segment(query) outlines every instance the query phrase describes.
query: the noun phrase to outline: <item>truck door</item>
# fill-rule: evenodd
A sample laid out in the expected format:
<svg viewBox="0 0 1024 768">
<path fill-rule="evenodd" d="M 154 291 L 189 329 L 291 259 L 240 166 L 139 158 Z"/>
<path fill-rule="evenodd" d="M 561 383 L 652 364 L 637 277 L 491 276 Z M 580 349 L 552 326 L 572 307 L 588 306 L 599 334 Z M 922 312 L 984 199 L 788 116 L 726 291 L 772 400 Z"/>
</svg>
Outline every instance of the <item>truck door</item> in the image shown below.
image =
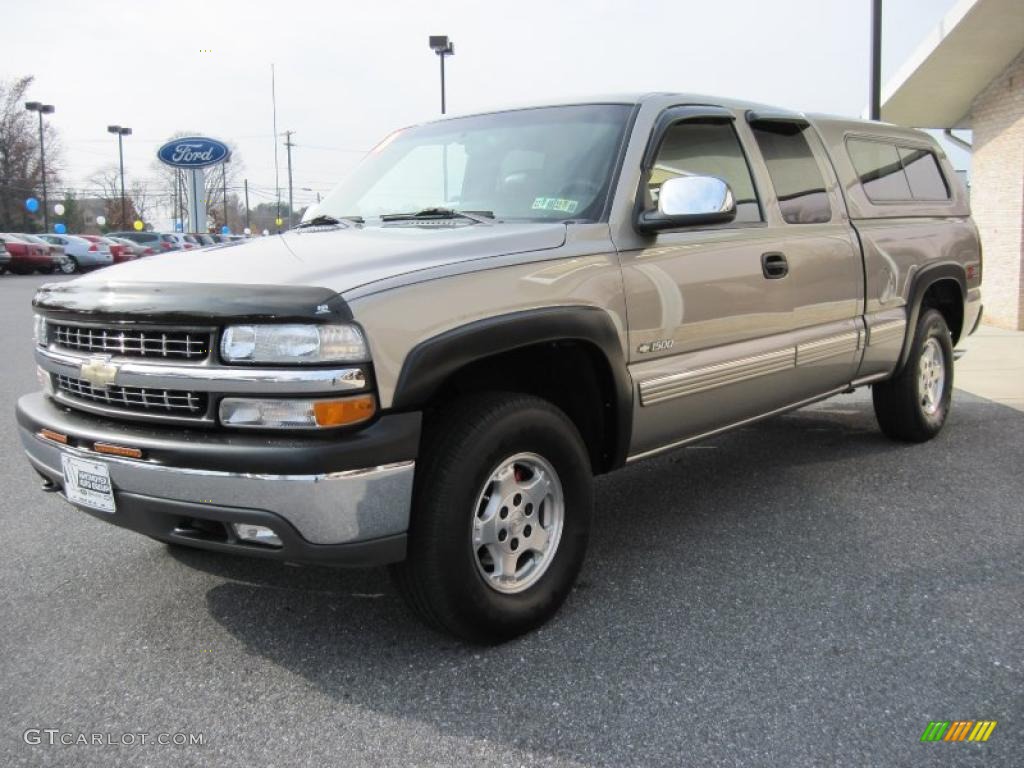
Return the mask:
<svg viewBox="0 0 1024 768">
<path fill-rule="evenodd" d="M 860 256 L 841 208 L 822 179 L 822 160 L 810 148 L 801 125 L 737 120 L 733 111 L 712 107 L 680 107 L 667 110 L 656 120 L 639 177 L 636 211 L 654 209 L 660 184 L 672 176 L 694 174 L 717 176 L 730 184 L 738 210 L 733 222 L 670 230 L 618 240 L 627 302 L 630 371 L 636 388 L 634 425 L 630 453 L 635 458 L 743 421 L 812 399 L 847 384 L 855 371 L 861 336 L 857 320 L 864 285 Z"/>
</svg>

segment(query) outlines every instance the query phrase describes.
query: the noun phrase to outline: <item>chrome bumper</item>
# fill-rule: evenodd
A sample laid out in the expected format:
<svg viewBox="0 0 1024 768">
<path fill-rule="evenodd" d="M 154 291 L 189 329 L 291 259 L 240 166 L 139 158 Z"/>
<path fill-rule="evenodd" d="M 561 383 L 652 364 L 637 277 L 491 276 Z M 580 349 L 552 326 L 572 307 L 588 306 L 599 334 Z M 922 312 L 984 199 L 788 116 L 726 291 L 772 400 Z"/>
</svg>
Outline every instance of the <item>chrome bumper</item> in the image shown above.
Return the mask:
<svg viewBox="0 0 1024 768">
<path fill-rule="evenodd" d="M 319 545 L 342 544 L 370 540 L 404 533 L 408 528 L 415 461 L 411 460 L 362 469 L 312 475 L 245 474 L 166 466 L 149 462 L 116 458 L 58 444 L 19 427 L 20 438 L 32 465 L 57 486 L 63 487 L 62 452 L 107 464 L 115 495 L 123 494 L 189 504 L 268 512 L 285 520 L 309 543 Z"/>
</svg>

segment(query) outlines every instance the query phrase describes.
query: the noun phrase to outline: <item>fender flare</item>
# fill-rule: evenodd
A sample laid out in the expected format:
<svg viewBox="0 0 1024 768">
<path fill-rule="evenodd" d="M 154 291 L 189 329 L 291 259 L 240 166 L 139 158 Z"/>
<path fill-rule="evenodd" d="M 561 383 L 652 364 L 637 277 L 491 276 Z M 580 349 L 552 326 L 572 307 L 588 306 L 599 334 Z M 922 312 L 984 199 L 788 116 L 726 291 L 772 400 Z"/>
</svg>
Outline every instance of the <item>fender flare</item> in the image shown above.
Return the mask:
<svg viewBox="0 0 1024 768">
<path fill-rule="evenodd" d="M 959 285 L 962 301 L 966 302 L 967 290 L 966 271 L 960 263 L 945 262 L 939 264 L 929 265 L 921 269 L 912 279 L 907 301 L 908 313 L 907 328 L 899 360 L 893 375 L 899 374 L 904 368 L 908 361 L 924 296 L 928 289 L 939 280 L 952 279 Z"/>
<path fill-rule="evenodd" d="M 420 342 L 406 355 L 394 392 L 392 408 L 400 411 L 423 407 L 451 375 L 467 365 L 496 355 L 537 344 L 571 341 L 587 342 L 597 348 L 604 357 L 612 378 L 615 413 L 615 444 L 610 451 L 612 468 L 624 464 L 631 435 L 632 423 L 633 389 L 618 332 L 610 316 L 605 310 L 591 306 L 559 306 L 520 311 L 483 319 L 454 328 Z"/>
</svg>

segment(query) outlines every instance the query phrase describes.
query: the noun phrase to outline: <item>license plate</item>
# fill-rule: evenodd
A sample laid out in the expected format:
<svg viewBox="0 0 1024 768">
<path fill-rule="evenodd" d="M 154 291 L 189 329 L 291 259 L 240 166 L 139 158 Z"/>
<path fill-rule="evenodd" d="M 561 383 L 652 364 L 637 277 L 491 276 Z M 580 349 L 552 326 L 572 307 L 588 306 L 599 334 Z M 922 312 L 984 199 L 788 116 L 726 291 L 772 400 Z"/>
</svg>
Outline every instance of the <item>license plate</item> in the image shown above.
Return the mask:
<svg viewBox="0 0 1024 768">
<path fill-rule="evenodd" d="M 62 454 L 62 465 L 64 478 L 65 494 L 70 502 L 109 513 L 115 513 L 115 503 L 108 468 L 105 464 Z"/>
</svg>

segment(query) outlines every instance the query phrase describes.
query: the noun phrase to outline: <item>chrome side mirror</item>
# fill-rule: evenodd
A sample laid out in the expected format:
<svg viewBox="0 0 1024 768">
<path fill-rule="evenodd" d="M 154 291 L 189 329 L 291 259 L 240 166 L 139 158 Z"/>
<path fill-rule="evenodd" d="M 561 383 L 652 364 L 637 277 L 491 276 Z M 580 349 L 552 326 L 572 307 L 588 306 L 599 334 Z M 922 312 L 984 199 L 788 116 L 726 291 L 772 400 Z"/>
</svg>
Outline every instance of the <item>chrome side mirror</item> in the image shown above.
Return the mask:
<svg viewBox="0 0 1024 768">
<path fill-rule="evenodd" d="M 666 179 L 659 190 L 657 211 L 641 212 L 636 225 L 640 231 L 649 232 L 680 227 L 724 223 L 733 220 L 736 214 L 736 207 L 733 194 L 727 183 L 717 177 L 707 176 L 682 176 Z"/>
</svg>

